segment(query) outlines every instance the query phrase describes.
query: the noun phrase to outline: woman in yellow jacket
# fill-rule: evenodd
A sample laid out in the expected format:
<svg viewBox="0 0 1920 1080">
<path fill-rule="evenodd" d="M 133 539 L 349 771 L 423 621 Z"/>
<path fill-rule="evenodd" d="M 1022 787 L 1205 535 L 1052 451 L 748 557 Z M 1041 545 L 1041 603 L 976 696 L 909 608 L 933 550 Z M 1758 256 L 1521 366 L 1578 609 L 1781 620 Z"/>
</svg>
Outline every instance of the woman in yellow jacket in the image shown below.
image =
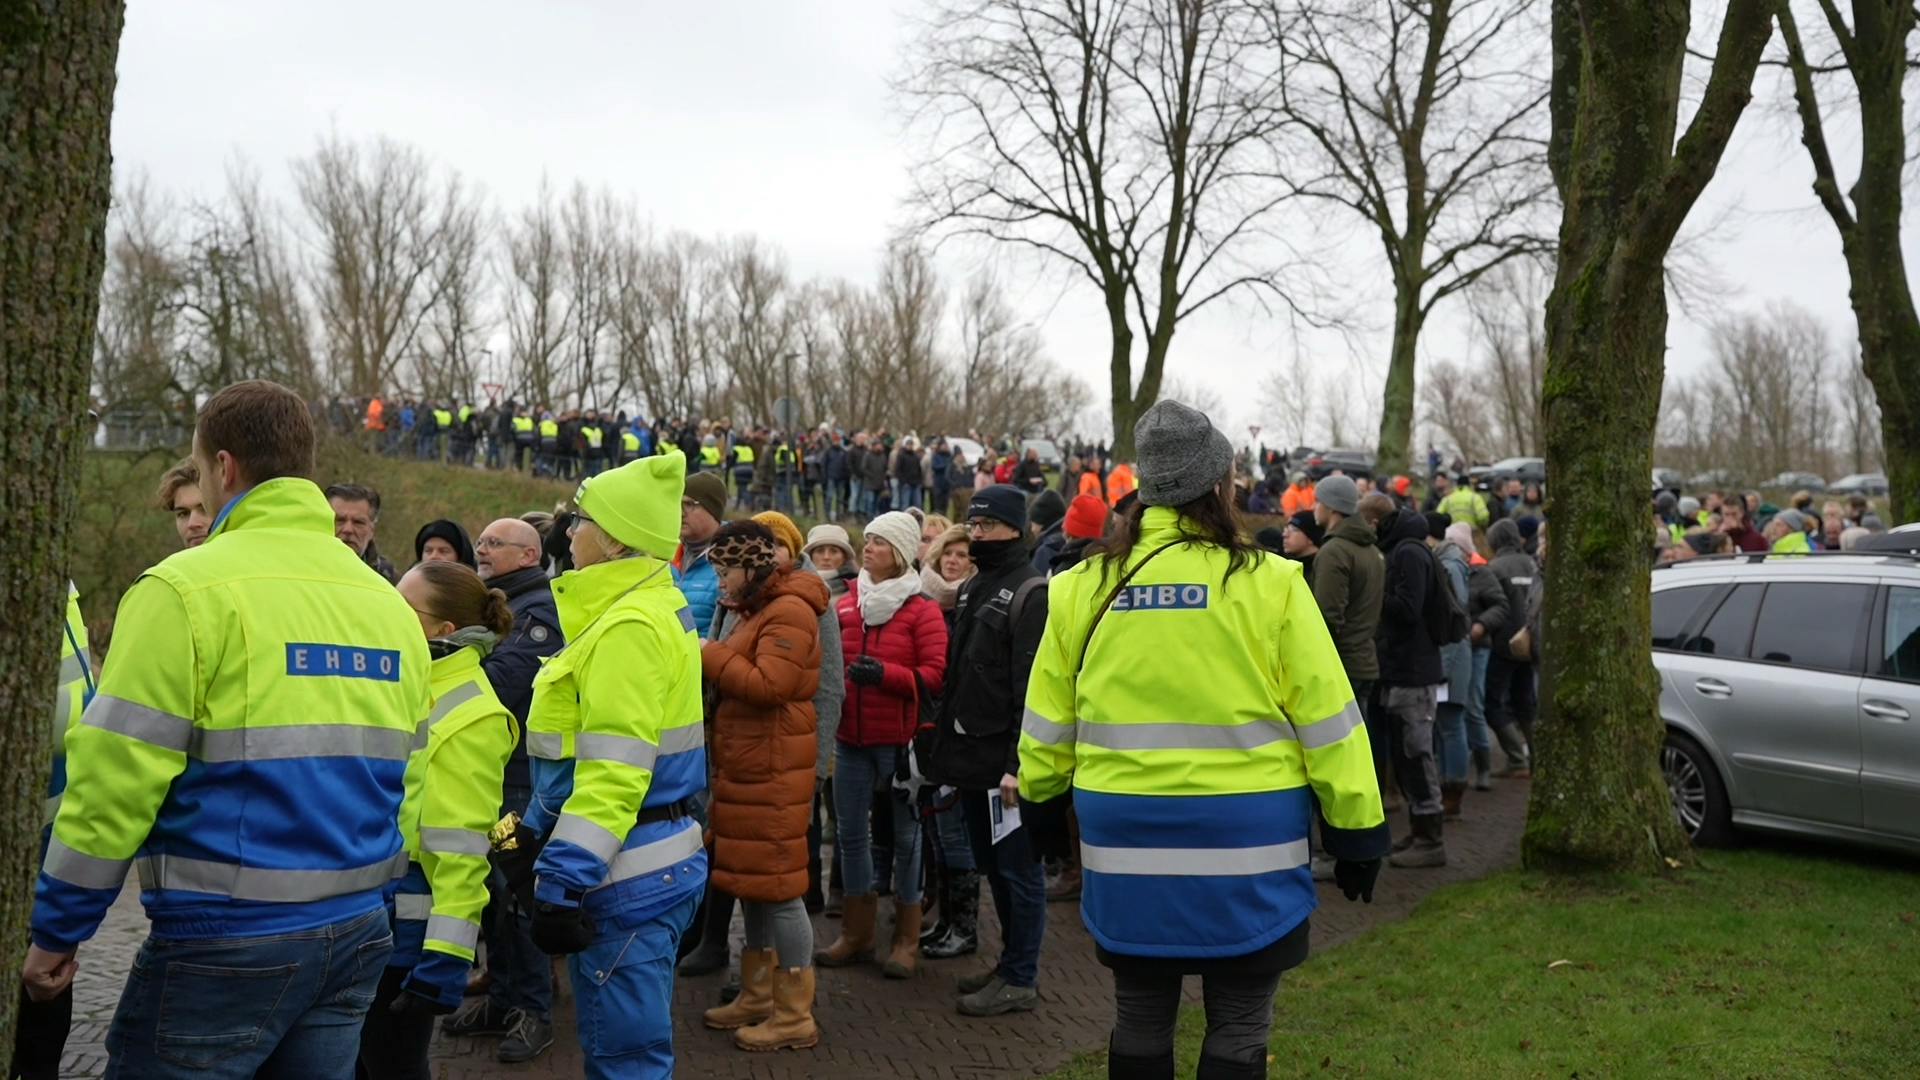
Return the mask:
<svg viewBox="0 0 1920 1080">
<path fill-rule="evenodd" d="M 1202 976 L 1208 1025 L 1198 1075 L 1203 1080 L 1263 1077 L 1278 977 L 1307 954 L 1307 918 L 1316 905 L 1308 836 L 1317 797 L 1325 846 L 1337 861 L 1337 880 L 1348 899 L 1368 899 L 1389 842 L 1364 724 L 1332 641 L 1298 564 L 1264 553 L 1247 538 L 1232 508 L 1232 446 L 1201 412 L 1164 401 L 1145 413 L 1136 429 L 1140 497 L 1102 548 L 1049 582 L 1048 623 L 1030 676 L 1019 758 L 1023 817 L 1037 847 L 1065 853 L 1065 796 L 1070 790 L 1080 826 L 1083 917 L 1114 980 L 1117 1016 L 1110 1043 L 1109 1076 L 1161 1080 L 1173 1077 L 1173 1034 L 1184 974 Z"/>
<path fill-rule="evenodd" d="M 363 1028 L 359 1076 L 367 1080 L 427 1080 L 434 1018 L 461 1005 L 488 897 L 488 831 L 498 815 L 504 770 L 518 739 L 517 721 L 497 698 L 480 663 L 514 620 L 504 593 L 487 587 L 474 571 L 458 563 L 436 561 L 417 564 L 398 584 L 400 594 L 416 612 L 433 658 L 431 672 L 432 710 L 420 725 L 406 769 L 399 825 L 410 862 L 392 903 L 394 948 Z"/>
</svg>

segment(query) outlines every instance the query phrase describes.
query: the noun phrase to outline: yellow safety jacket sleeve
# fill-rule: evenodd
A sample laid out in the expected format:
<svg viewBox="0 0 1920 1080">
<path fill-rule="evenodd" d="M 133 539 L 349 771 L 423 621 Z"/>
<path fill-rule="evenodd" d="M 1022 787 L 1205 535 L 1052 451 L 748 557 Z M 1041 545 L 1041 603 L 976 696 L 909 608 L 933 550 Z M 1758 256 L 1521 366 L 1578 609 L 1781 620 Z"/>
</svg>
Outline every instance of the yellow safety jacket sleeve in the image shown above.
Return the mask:
<svg viewBox="0 0 1920 1080">
<path fill-rule="evenodd" d="M 1385 823 L 1371 749 L 1362 714 L 1315 599 L 1301 574 L 1290 575 L 1281 616 L 1279 670 L 1282 703 L 1303 752 L 1307 776 L 1328 825 L 1341 831 L 1372 830 Z"/>
<path fill-rule="evenodd" d="M 554 839 L 567 839 L 584 826 L 594 827 L 612 838 L 610 850 L 617 851 L 623 846 L 650 788 L 666 719 L 658 676 L 673 662 L 660 648 L 654 632 L 638 622 L 620 622 L 604 630 L 577 675 L 580 688 L 579 725 L 573 744 L 574 768 L 572 790 L 555 825 Z M 582 890 L 598 886 L 605 879 L 606 863 L 600 860 L 595 881 L 556 881 L 566 889 Z"/>
<path fill-rule="evenodd" d="M 1050 584 L 1045 627 L 1029 673 L 1022 733 L 1018 742 L 1020 794 L 1026 801 L 1045 801 L 1065 794 L 1072 784 L 1075 762 L 1075 732 L 1077 721 L 1076 664 L 1084 628 L 1073 625 L 1083 605 L 1059 594 L 1085 591 L 1074 588 L 1090 577 L 1085 571 L 1058 576 Z"/>
<path fill-rule="evenodd" d="M 67 737 L 67 787 L 56 817 L 38 885 L 33 928 L 34 942 L 63 953 L 91 937 L 121 888 L 134 855 L 146 841 L 172 782 L 185 770 L 194 727 L 200 670 L 184 604 L 171 584 L 144 576 L 127 592 L 117 612 L 116 637 L 134 645 L 111 652 L 96 697 Z"/>
<path fill-rule="evenodd" d="M 489 851 L 488 831 L 495 822 L 501 801 L 503 769 L 518 737 L 518 727 L 510 713 L 503 711 L 473 720 L 446 738 L 434 751 L 421 796 L 419 824 L 419 861 L 432 893 L 432 908 L 426 929 L 425 950 L 449 954 L 471 962 L 488 899 Z"/>
</svg>

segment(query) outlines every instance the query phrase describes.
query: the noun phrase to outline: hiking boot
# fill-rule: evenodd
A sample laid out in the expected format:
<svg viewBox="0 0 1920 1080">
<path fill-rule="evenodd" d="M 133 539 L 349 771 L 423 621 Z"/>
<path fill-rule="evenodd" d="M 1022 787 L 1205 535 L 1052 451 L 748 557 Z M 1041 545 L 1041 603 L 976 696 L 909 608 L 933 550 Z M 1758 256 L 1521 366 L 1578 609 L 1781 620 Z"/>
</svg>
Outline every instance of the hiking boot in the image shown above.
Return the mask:
<svg viewBox="0 0 1920 1080">
<path fill-rule="evenodd" d="M 1390 855 L 1387 865 L 1398 868 L 1440 868 L 1448 864 L 1443 840 L 1442 819 L 1440 815 L 1424 815 L 1413 818 L 1413 829 L 1412 842 L 1409 846 Z"/>
<path fill-rule="evenodd" d="M 1465 782 L 1443 782 L 1442 788 L 1443 816 L 1448 819 L 1458 819 L 1462 817 L 1463 811 L 1463 799 L 1466 788 Z"/>
<path fill-rule="evenodd" d="M 776 964 L 774 951 L 770 949 L 744 950 L 741 957 L 741 992 L 732 1002 L 707 1011 L 702 1015 L 705 1026 L 714 1030 L 734 1031 L 772 1018 L 774 1008 L 772 972 Z"/>
<path fill-rule="evenodd" d="M 826 949 L 816 952 L 815 961 L 820 967 L 837 968 L 872 960 L 877 899 L 874 894 L 845 896 L 840 938 Z"/>
<path fill-rule="evenodd" d="M 512 1029 L 517 1011 L 498 1007 L 488 999 L 480 999 L 467 1003 L 455 1013 L 442 1022 L 442 1032 L 449 1037 L 496 1037 L 506 1035 Z"/>
<path fill-rule="evenodd" d="M 921 952 L 930 959 L 948 959 L 974 954 L 978 948 L 979 873 L 971 871 L 953 876 L 948 895 L 942 900 L 943 911 L 948 914 L 947 932 L 929 944 L 923 935 Z"/>
<path fill-rule="evenodd" d="M 997 967 L 991 967 L 982 972 L 960 978 L 956 983 L 957 988 L 962 995 L 971 995 L 979 992 L 998 979 Z"/>
<path fill-rule="evenodd" d="M 554 1031 L 551 1022 L 524 1010 L 515 1009 L 513 1026 L 496 1050 L 496 1061 L 503 1064 L 519 1064 L 532 1061 L 550 1049 L 554 1042 Z"/>
<path fill-rule="evenodd" d="M 1046 893 L 1046 899 L 1048 903 L 1076 901 L 1080 898 L 1082 887 L 1081 868 L 1076 860 L 1064 865 L 1057 879 L 1049 883 Z"/>
<path fill-rule="evenodd" d="M 893 934 L 889 954 L 882 966 L 884 975 L 891 979 L 909 979 L 917 974 L 920 956 L 918 941 L 922 913 L 919 903 L 902 903 L 896 899 Z"/>
<path fill-rule="evenodd" d="M 954 872 L 943 872 L 937 875 L 937 887 L 928 891 L 922 900 L 923 928 L 920 935 L 919 943 L 923 951 L 929 946 L 946 937 L 950 929 L 949 915 L 952 909 L 952 891 L 955 876 Z M 926 915 L 930 908 L 937 909 L 937 918 L 930 924 L 926 924 Z"/>
<path fill-rule="evenodd" d="M 1502 778 L 1530 778 L 1530 747 L 1516 724 L 1510 723 L 1502 727 L 1493 729 L 1506 759 L 1505 767 L 1493 775 Z"/>
<path fill-rule="evenodd" d="M 1323 853 L 1315 853 L 1311 861 L 1311 871 L 1314 882 L 1329 882 L 1335 880 L 1335 869 L 1336 861 L 1330 856 Z"/>
<path fill-rule="evenodd" d="M 785 1049 L 803 1049 L 819 1044 L 819 1030 L 812 1016 L 812 1008 L 815 997 L 815 969 L 811 967 L 791 969 L 776 966 L 772 970 L 772 990 L 773 1014 L 761 1023 L 736 1030 L 733 1043 L 740 1049 L 752 1052 L 770 1052 Z"/>
<path fill-rule="evenodd" d="M 1015 1012 L 1030 1011 L 1036 1007 L 1038 999 L 1037 988 L 1010 986 L 996 975 L 988 984 L 977 991 L 960 998 L 956 1009 L 963 1015 L 974 1017 L 990 1017 Z"/>
<path fill-rule="evenodd" d="M 1486 749 L 1472 750 L 1472 785 L 1475 791 L 1486 792 L 1492 790 L 1491 750 Z"/>
<path fill-rule="evenodd" d="M 1417 839 L 1416 832 L 1409 832 L 1394 840 L 1389 852 L 1398 854 L 1413 846 Z"/>
</svg>

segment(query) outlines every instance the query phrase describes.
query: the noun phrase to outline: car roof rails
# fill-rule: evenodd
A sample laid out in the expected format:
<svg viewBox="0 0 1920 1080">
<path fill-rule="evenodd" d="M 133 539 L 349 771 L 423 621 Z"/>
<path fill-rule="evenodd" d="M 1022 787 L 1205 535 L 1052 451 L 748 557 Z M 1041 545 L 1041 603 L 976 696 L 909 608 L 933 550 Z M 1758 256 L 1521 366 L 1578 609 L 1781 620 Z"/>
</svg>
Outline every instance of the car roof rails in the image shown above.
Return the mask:
<svg viewBox="0 0 1920 1080">
<path fill-rule="evenodd" d="M 1825 550 L 1798 552 L 1741 552 L 1726 554 L 1699 555 L 1691 559 L 1655 564 L 1654 569 L 1679 568 L 1698 564 L 1759 563 L 1775 560 L 1846 557 L 1866 559 L 1882 559 L 1889 558 L 1920 562 L 1920 544 L 1916 544 L 1916 549 L 1866 550 L 1858 549 L 1837 551 Z"/>
</svg>

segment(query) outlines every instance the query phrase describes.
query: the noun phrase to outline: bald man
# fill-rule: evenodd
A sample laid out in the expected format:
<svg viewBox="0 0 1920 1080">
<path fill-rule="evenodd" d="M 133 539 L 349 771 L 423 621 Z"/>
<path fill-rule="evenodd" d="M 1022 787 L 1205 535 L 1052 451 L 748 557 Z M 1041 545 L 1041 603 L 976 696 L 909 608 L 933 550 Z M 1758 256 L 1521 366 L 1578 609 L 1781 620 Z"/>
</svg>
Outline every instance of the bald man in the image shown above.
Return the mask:
<svg viewBox="0 0 1920 1080">
<path fill-rule="evenodd" d="M 481 663 L 497 695 L 524 726 L 532 695 L 532 683 L 543 658 L 553 655 L 564 644 L 549 583 L 541 565 L 542 539 L 535 527 L 518 518 L 502 518 L 487 525 L 474 544 L 476 568 L 488 585 L 504 592 L 515 617 L 512 628 Z M 527 913 L 509 911 L 503 897 L 490 908 L 485 927 L 491 983 L 486 997 L 477 997 L 446 1023 L 449 1033 L 466 1036 L 503 1035 L 495 1055 L 502 1063 L 524 1063 L 542 1055 L 552 1044 L 550 963 L 532 944 Z M 524 814 L 533 795 L 524 738 L 513 753 L 503 781 L 503 811 Z"/>
</svg>

